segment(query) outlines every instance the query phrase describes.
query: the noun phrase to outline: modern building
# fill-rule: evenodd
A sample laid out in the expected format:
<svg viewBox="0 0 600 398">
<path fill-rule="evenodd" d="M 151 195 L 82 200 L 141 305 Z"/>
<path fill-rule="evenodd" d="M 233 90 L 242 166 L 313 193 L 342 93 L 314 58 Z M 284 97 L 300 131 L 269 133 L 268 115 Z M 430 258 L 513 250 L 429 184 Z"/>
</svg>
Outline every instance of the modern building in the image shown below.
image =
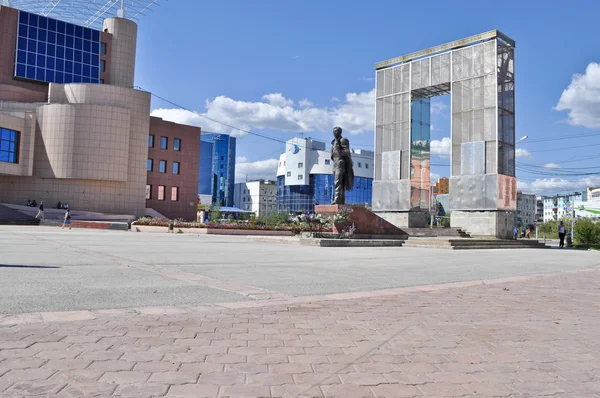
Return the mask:
<svg viewBox="0 0 600 398">
<path fill-rule="evenodd" d="M 585 200 L 590 201 L 599 201 L 600 199 L 600 188 L 596 188 L 588 187 L 586 190 L 587 199 Z"/>
<path fill-rule="evenodd" d="M 286 142 L 286 152 L 280 155 L 277 173 L 277 203 L 279 212 L 296 212 L 301 211 L 314 212 L 315 205 L 330 204 L 334 196 L 333 170 L 332 166 L 331 153 L 326 150 L 326 144 L 312 139 L 294 138 Z M 352 149 L 353 166 L 355 177 L 353 190 L 346 192 L 346 204 L 371 204 L 374 163 L 374 152 L 358 149 Z"/>
<path fill-rule="evenodd" d="M 277 185 L 276 181 L 264 180 L 259 180 L 250 182 L 236 183 L 234 190 L 234 206 L 243 210 L 248 210 L 254 212 L 257 217 L 268 217 L 278 213 L 277 202 Z"/>
<path fill-rule="evenodd" d="M 182 218 L 188 221 L 196 220 L 199 161 L 199 152 L 201 130 L 197 127 L 182 125 L 166 121 L 156 117 L 150 117 L 150 133 L 148 137 L 148 149 L 146 195 L 146 207 L 154 210 L 170 219 Z"/>
<path fill-rule="evenodd" d="M 536 195 L 532 194 L 525 194 L 521 192 L 517 192 L 517 210 L 515 216 L 514 225 L 519 228 L 526 227 L 530 225 L 534 225 L 536 221 L 537 203 Z"/>
<path fill-rule="evenodd" d="M 141 216 L 145 213 L 147 143 L 150 125 L 150 93 L 133 89 L 137 35 L 137 23 L 124 18 L 124 10 L 119 10 L 119 17 L 106 18 L 101 26 L 85 26 L 0 5 L 0 203 L 24 204 L 28 198 L 54 205 L 58 202 L 69 203 L 72 209 Z M 76 13 L 66 11 L 66 15 L 87 17 L 83 7 Z M 103 15 L 90 10 L 89 17 Z M 131 6 L 137 7 L 142 1 Z"/>
<path fill-rule="evenodd" d="M 449 180 L 447 177 L 446 177 L 439 178 L 434 187 L 434 192 L 436 195 L 439 194 L 448 194 L 449 192 Z"/>
<path fill-rule="evenodd" d="M 234 206 L 235 163 L 236 157 L 236 138 L 225 134 L 209 133 L 203 133 L 200 138 L 202 142 L 200 149 L 200 162 L 198 178 L 198 195 L 211 195 L 212 199 L 212 204 L 230 207 Z"/>
<path fill-rule="evenodd" d="M 585 197 L 582 192 L 574 192 L 574 193 L 565 195 L 543 196 L 542 198 L 544 206 L 543 215 L 543 221 L 545 222 L 555 220 L 560 220 L 567 217 L 567 215 L 570 211 L 570 206 L 576 208 L 586 201 L 587 191 Z"/>
</svg>

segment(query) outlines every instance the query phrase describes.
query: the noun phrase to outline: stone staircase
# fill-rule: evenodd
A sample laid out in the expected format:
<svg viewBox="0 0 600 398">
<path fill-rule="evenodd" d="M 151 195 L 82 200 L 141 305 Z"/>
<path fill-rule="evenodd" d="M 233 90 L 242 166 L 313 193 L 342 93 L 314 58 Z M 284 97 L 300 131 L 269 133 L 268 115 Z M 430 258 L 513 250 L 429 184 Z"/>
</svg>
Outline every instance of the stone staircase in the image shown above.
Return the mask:
<svg viewBox="0 0 600 398">
<path fill-rule="evenodd" d="M 411 237 L 445 237 L 468 238 L 472 237 L 468 233 L 458 228 L 404 228 L 403 226 L 402 230 L 407 233 Z"/>
<path fill-rule="evenodd" d="M 41 221 L 33 216 L 28 215 L 21 212 L 2 205 L 0 205 L 0 225 L 39 225 Z M 38 209 L 31 208 L 35 211 Z"/>
<path fill-rule="evenodd" d="M 536 240 L 511 240 L 476 238 L 468 238 L 470 239 L 460 238 L 456 239 L 445 237 L 415 237 L 411 236 L 402 246 L 406 247 L 433 248 L 456 250 L 492 249 L 549 249 L 550 247 L 543 243 Z"/>
</svg>

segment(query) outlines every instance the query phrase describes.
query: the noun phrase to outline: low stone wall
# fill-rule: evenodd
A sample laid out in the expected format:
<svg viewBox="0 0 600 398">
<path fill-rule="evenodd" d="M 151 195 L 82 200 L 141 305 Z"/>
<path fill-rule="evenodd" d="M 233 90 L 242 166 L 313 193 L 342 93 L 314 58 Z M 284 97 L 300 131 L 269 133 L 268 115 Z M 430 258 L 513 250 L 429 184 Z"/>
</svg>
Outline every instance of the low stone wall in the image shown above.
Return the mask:
<svg viewBox="0 0 600 398">
<path fill-rule="evenodd" d="M 213 235 L 224 235 L 247 236 L 294 236 L 293 232 L 289 231 L 254 230 L 234 229 L 204 228 L 174 228 L 174 233 L 178 233 L 202 235 L 208 234 Z M 168 233 L 168 227 L 156 226 L 145 226 L 132 224 L 131 231 L 133 232 Z"/>
</svg>

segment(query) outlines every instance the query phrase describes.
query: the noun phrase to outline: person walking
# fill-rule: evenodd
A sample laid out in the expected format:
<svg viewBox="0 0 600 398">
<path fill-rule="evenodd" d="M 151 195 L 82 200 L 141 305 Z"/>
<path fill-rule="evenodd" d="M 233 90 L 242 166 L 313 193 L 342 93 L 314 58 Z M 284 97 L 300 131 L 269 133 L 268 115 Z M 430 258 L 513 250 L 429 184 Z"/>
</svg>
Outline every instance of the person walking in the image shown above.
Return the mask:
<svg viewBox="0 0 600 398">
<path fill-rule="evenodd" d="M 563 221 L 560 221 L 559 227 L 558 228 L 558 232 L 560 241 L 559 246 L 560 248 L 564 248 L 564 243 L 566 232 L 566 230 Z"/>
<path fill-rule="evenodd" d="M 44 220 L 44 203 L 42 200 L 39 206 L 39 210 L 35 218 L 41 218 L 39 219 Z"/>
<path fill-rule="evenodd" d="M 68 226 L 69 230 L 71 230 L 71 216 L 70 211 L 68 208 L 65 214 L 62 228 L 63 229 L 66 227 L 64 226 Z"/>
<path fill-rule="evenodd" d="M 514 241 L 518 239 L 518 235 L 519 231 L 517 227 L 515 226 L 513 230 Z"/>
</svg>

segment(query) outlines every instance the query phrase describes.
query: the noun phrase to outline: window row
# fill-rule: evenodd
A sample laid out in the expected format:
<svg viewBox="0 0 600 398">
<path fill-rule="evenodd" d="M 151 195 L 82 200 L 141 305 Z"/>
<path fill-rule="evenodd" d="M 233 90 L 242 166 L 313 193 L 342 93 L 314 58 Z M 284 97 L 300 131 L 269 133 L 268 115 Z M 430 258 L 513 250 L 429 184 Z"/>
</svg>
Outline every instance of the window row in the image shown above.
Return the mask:
<svg viewBox="0 0 600 398">
<path fill-rule="evenodd" d="M 331 164 L 331 160 L 329 159 L 325 159 L 324 163 L 325 165 L 329 165 Z M 303 161 L 298 163 L 298 168 L 301 169 L 304 167 Z M 362 168 L 363 167 L 363 163 L 359 162 L 356 162 L 358 168 Z M 369 165 L 368 163 L 364 163 L 364 168 L 369 169 Z M 282 165 L 280 161 L 279 163 L 280 167 Z M 285 165 L 285 160 L 283 163 L 284 167 Z"/>
<path fill-rule="evenodd" d="M 173 141 L 173 150 L 176 151 L 181 151 L 181 139 L 177 138 L 176 137 Z M 168 149 L 168 137 L 160 137 L 160 149 Z M 150 148 L 154 148 L 155 142 L 154 144 L 155 139 L 155 135 L 149 135 L 148 140 L 148 147 Z"/>
<path fill-rule="evenodd" d="M 24 11 L 19 11 L 19 24 L 20 24 L 29 28 L 30 27 L 42 30 L 46 30 L 77 37 L 81 37 L 87 40 L 98 41 L 100 40 L 100 32 L 93 29 L 84 27 L 66 22 L 34 14 L 28 13 Z"/>
<path fill-rule="evenodd" d="M 19 132 L 12 130 L 1 128 L 0 131 L 0 162 L 13 163 L 18 163 L 19 141 Z"/>
<path fill-rule="evenodd" d="M 165 160 L 160 160 L 159 163 L 159 172 L 162 173 L 166 173 L 167 171 L 167 161 Z M 172 162 L 172 173 L 177 175 L 180 174 L 180 162 Z M 148 172 L 152 172 L 154 168 L 154 163 L 153 159 L 148 159 L 147 162 L 147 170 Z"/>
<path fill-rule="evenodd" d="M 104 72 L 106 68 L 104 61 L 99 62 L 97 60 L 91 63 L 89 59 L 67 60 L 51 56 L 41 55 L 23 51 L 19 51 L 17 55 L 17 65 L 21 65 L 29 67 L 34 67 L 43 68 L 54 71 L 66 72 L 91 77 L 98 78 L 100 72 Z"/>
<path fill-rule="evenodd" d="M 16 74 L 17 78 L 18 77 L 61 84 L 76 83 L 104 83 L 103 79 L 99 79 L 96 77 L 90 77 L 72 73 L 49 70 L 43 68 L 21 65 L 23 64 L 18 64 Z"/>
<path fill-rule="evenodd" d="M 156 199 L 162 201 L 167 200 L 165 199 L 166 191 L 166 186 L 160 185 L 157 186 Z M 154 198 L 153 186 L 147 183 L 146 188 L 146 194 L 145 199 L 149 200 Z M 171 187 L 171 201 L 179 201 L 178 195 L 179 191 L 179 187 Z"/>
<path fill-rule="evenodd" d="M 55 56 L 61 58 L 74 59 L 74 57 L 83 57 L 84 55 L 90 58 L 96 59 L 100 59 L 101 47 L 98 43 L 90 44 L 89 49 L 87 45 L 72 47 L 57 43 L 50 43 L 43 41 L 38 41 L 21 37 L 18 40 L 18 51 L 25 51 L 45 55 Z"/>
</svg>

